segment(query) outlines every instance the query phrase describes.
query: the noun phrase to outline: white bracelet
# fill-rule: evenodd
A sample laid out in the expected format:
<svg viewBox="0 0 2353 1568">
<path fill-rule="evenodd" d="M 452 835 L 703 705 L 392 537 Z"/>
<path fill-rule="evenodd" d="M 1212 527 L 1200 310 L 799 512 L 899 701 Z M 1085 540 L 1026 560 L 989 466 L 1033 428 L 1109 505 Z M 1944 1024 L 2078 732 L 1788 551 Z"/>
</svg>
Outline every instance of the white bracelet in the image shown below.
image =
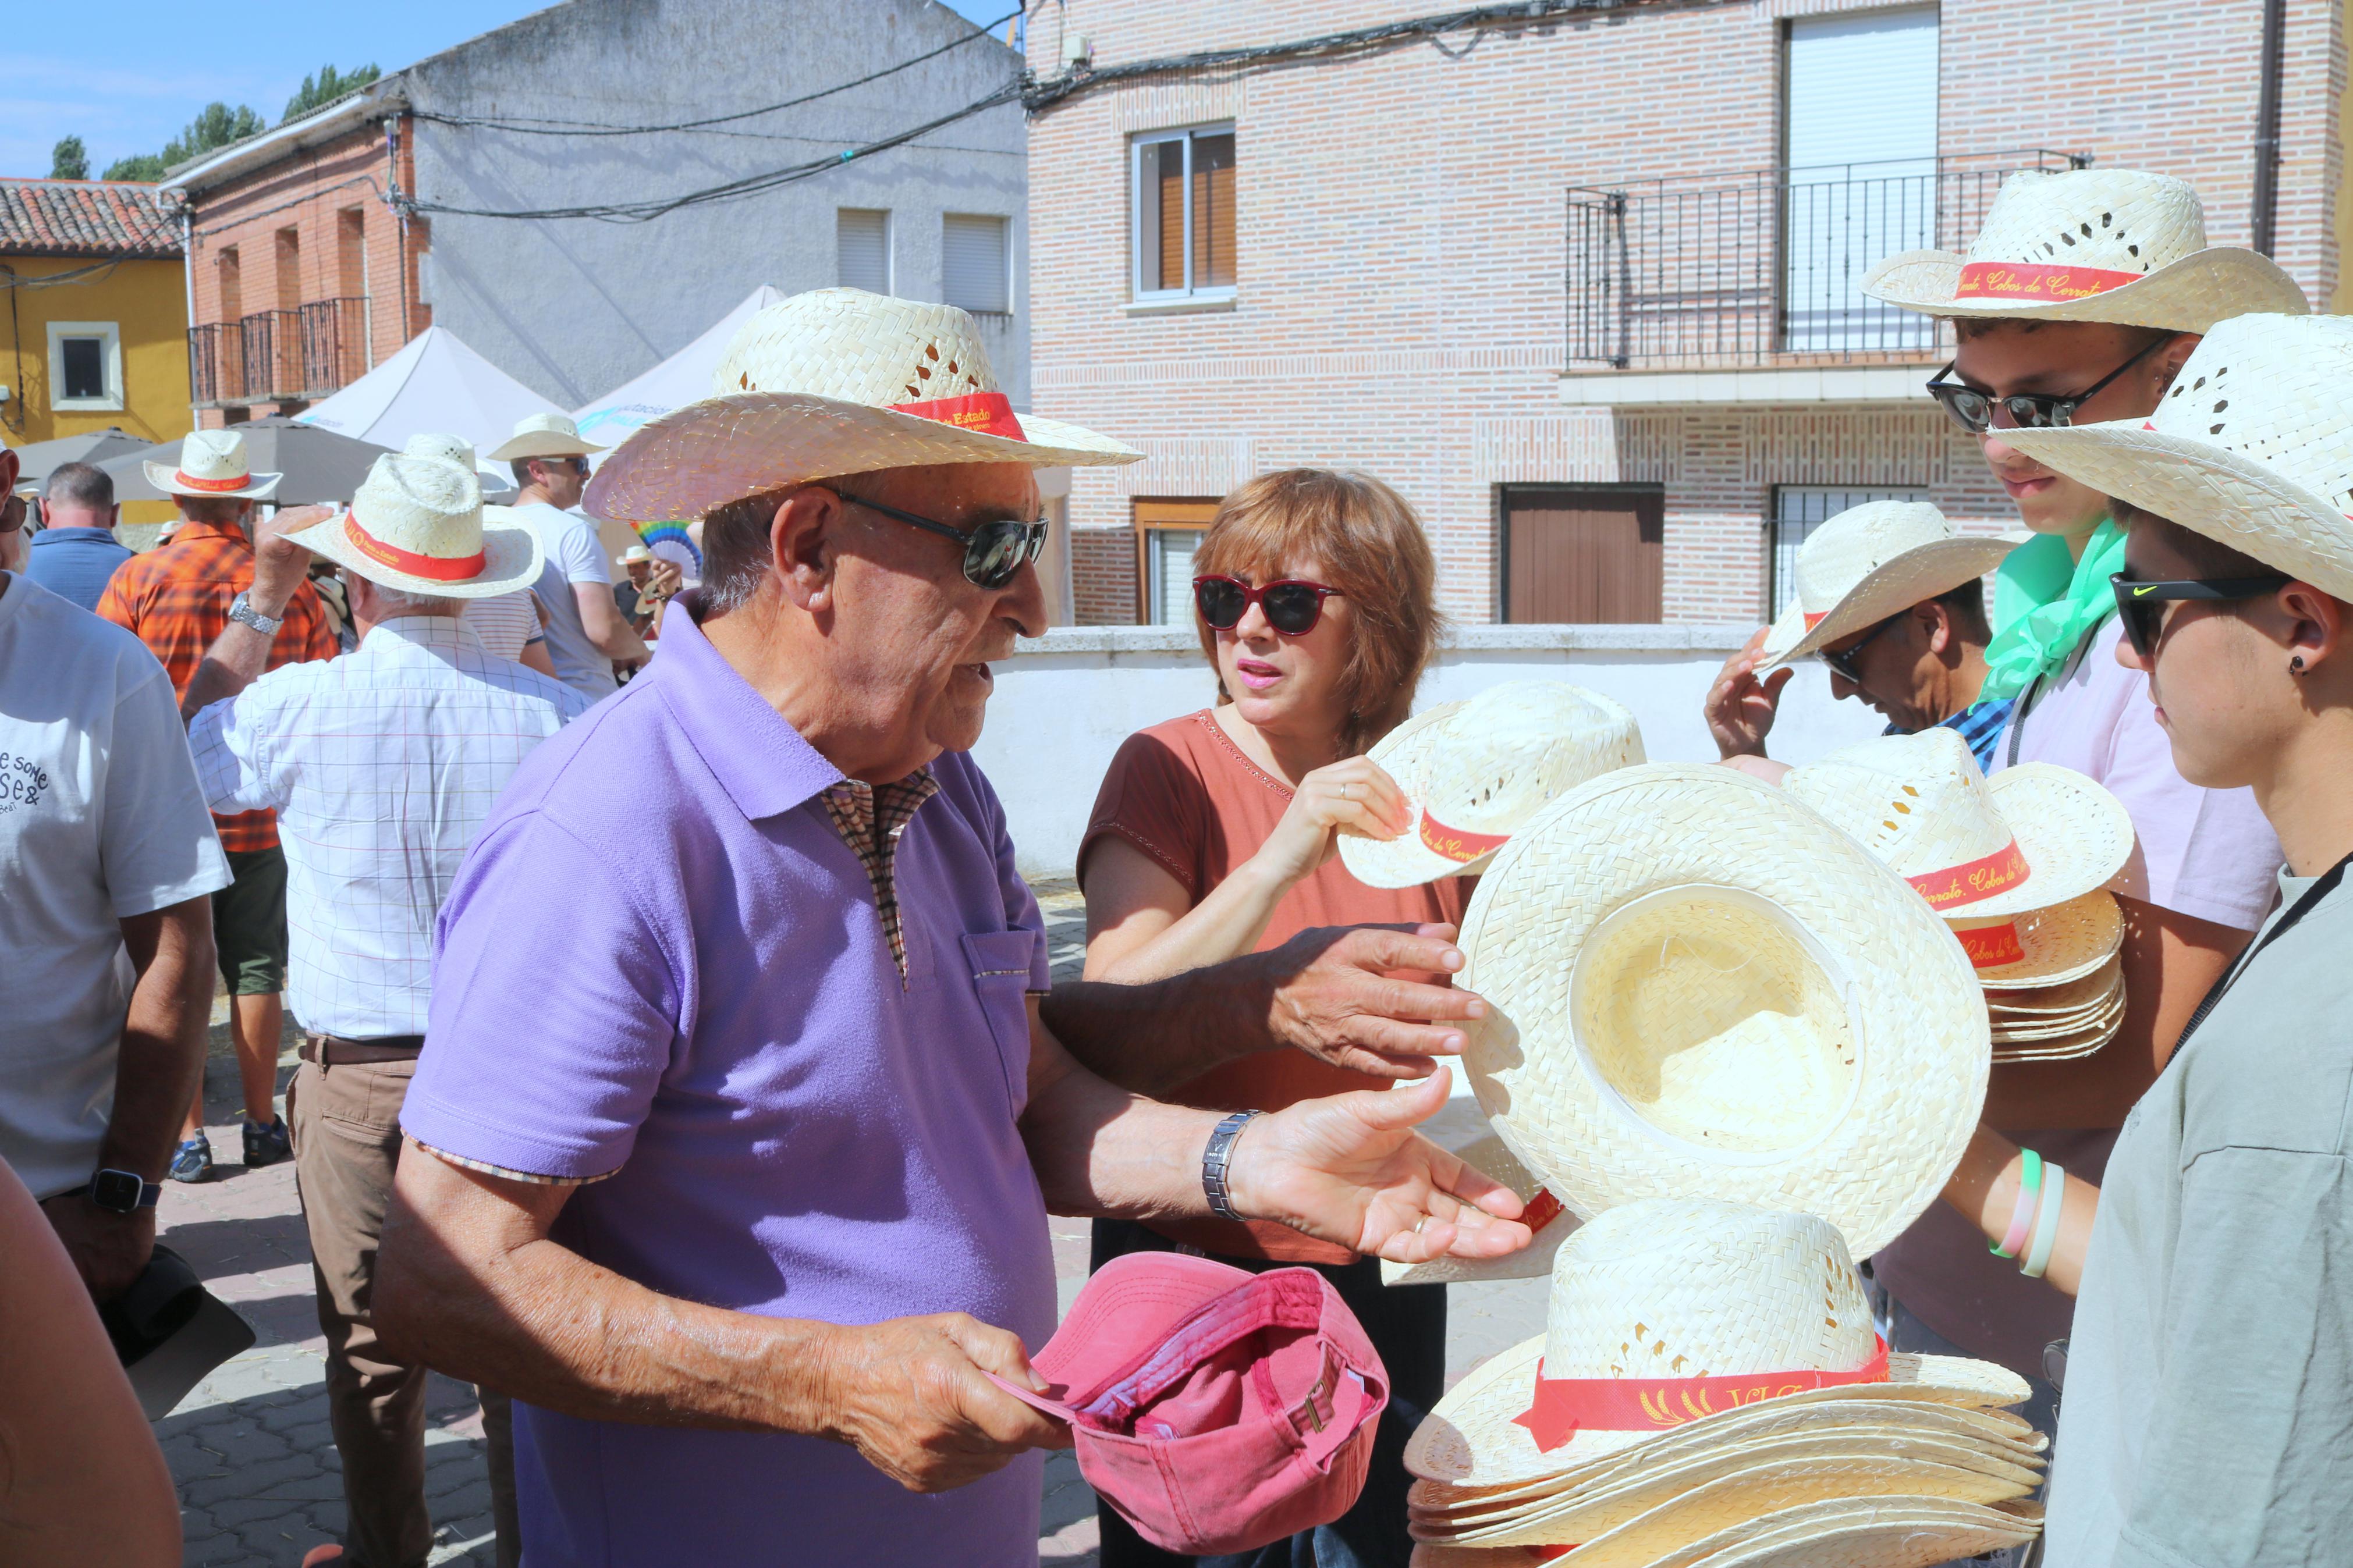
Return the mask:
<svg viewBox="0 0 2353 1568">
<path fill-rule="evenodd" d="M 2032 1236 L 2021 1272 L 2028 1278 L 2042 1278 L 2055 1243 L 2064 1201 L 2066 1182 L 2063 1167 L 2046 1162 L 2044 1165 L 2042 1194 Z"/>
</svg>

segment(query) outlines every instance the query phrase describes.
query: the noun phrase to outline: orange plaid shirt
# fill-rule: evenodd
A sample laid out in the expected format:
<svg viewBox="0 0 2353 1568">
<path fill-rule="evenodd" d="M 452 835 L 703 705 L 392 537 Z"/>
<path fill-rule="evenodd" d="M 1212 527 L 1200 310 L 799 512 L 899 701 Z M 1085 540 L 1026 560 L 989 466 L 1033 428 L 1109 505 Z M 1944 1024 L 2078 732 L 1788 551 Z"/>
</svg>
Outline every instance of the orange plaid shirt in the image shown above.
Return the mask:
<svg viewBox="0 0 2353 1568">
<path fill-rule="evenodd" d="M 253 551 L 241 528 L 233 524 L 184 522 L 163 546 L 125 562 L 110 579 L 96 613 L 135 634 L 163 664 L 177 694 L 184 697 L 205 653 L 228 623 L 228 608 L 238 594 L 250 588 L 254 574 Z M 340 647 L 316 595 L 307 583 L 298 588 L 272 645 L 267 667 L 333 658 Z M 279 843 L 273 811 L 214 816 L 223 848 L 235 853 L 270 848 Z"/>
</svg>

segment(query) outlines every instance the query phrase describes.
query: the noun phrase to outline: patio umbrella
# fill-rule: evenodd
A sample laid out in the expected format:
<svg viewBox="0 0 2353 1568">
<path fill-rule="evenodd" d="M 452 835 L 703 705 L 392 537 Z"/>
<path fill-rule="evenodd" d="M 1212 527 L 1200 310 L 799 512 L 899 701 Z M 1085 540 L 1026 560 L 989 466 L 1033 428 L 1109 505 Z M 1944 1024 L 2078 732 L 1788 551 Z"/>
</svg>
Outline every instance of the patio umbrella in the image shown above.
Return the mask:
<svg viewBox="0 0 2353 1568">
<path fill-rule="evenodd" d="M 279 472 L 284 475 L 270 500 L 274 505 L 291 506 L 348 500 L 377 457 L 390 449 L 276 415 L 230 426 L 246 437 L 248 461 L 254 472 Z M 124 500 L 164 500 L 169 497 L 148 482 L 142 468 L 142 460 L 176 461 L 179 442 L 174 441 L 124 454 L 99 465 L 116 479 L 118 497 Z"/>
<path fill-rule="evenodd" d="M 111 426 L 105 429 L 30 444 L 16 448 L 21 467 L 16 487 L 19 490 L 37 489 L 55 468 L 71 461 L 100 465 L 120 455 L 146 450 L 151 444 Z"/>
</svg>

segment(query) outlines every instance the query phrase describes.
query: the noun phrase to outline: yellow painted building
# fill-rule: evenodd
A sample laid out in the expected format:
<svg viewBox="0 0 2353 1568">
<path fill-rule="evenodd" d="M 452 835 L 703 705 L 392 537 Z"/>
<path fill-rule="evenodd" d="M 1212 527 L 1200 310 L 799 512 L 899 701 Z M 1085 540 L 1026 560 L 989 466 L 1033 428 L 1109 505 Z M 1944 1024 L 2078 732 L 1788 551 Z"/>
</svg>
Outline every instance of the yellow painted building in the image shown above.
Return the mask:
<svg viewBox="0 0 2353 1568">
<path fill-rule="evenodd" d="M 186 341 L 186 292 L 178 226 L 154 208 L 152 185 L 89 181 L 0 180 L 0 437 L 11 447 L 118 426 L 129 436 L 150 441 L 175 439 L 192 427 Z M 129 502 L 123 510 L 126 522 L 161 522 L 172 513 L 166 502 Z"/>
</svg>

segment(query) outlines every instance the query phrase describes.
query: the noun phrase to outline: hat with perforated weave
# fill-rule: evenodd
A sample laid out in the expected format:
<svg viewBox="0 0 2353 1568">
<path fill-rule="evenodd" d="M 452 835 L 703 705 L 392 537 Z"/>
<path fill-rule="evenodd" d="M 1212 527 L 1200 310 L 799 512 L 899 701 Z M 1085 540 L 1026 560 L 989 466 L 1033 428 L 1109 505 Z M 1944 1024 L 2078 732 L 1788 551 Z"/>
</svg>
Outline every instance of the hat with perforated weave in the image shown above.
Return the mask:
<svg viewBox="0 0 2353 1568">
<path fill-rule="evenodd" d="M 1796 595 L 1763 644 L 1764 669 L 1808 657 L 1823 647 L 1993 571 L 2025 535 L 1965 535 L 1932 504 L 1881 500 L 1846 510 L 1823 521 L 1799 545 L 1794 570 Z"/>
<path fill-rule="evenodd" d="M 2241 552 L 2345 600 L 2353 598 L 2353 321 L 2342 316 L 2248 315 L 2221 324 L 2200 343 L 2150 417 L 2087 426 L 2002 432 L 2020 449 L 2053 470 Z"/>
<path fill-rule="evenodd" d="M 2174 177 L 2138 171 L 2093 168 L 2061 172 L 2021 172 L 2005 181 L 1966 254 L 1921 249 L 1889 257 L 1866 272 L 1860 288 L 1868 297 L 1932 315 L 2105 322 L 2185 332 L 2206 332 L 2221 321 L 2249 311 L 2306 311 L 2310 306 L 2300 287 L 2271 259 L 2245 247 L 2208 246 L 2202 205 L 2192 187 Z"/>
<path fill-rule="evenodd" d="M 1015 413 L 993 372 L 977 322 L 962 309 L 832 288 L 799 294 L 760 310 L 742 325 L 713 375 L 712 395 L 641 426 L 605 459 L 587 489 L 584 506 L 594 516 L 649 521 L 691 520 L 747 495 L 813 480 L 893 468 L 962 463 L 1019 463 L 1034 468 L 1112 465 L 1139 461 L 1143 454 L 1107 437 L 1059 420 Z"/>
</svg>

